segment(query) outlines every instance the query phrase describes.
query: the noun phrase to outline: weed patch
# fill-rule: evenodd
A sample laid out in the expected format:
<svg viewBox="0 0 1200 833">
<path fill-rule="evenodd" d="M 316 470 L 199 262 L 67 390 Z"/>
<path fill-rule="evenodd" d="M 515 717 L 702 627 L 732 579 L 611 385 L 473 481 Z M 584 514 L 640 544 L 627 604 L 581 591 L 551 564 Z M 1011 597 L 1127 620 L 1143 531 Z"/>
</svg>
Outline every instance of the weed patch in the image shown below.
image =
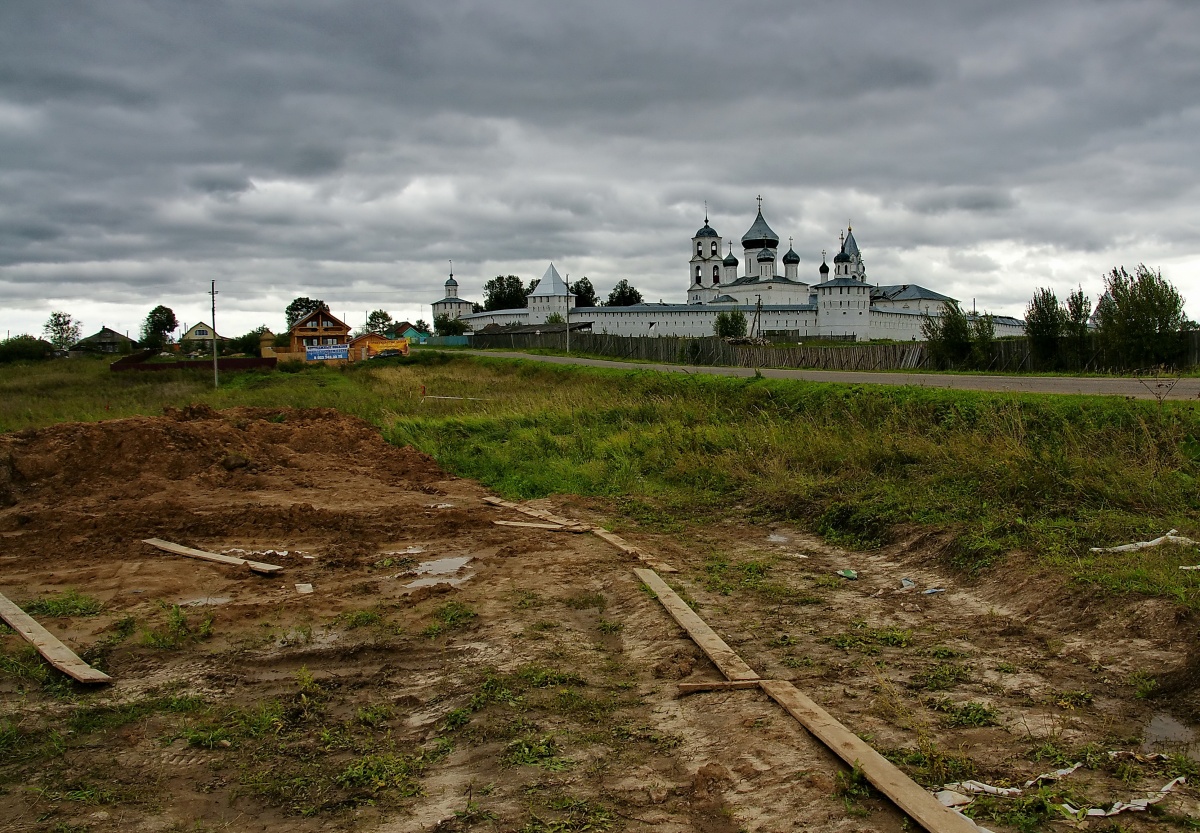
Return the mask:
<svg viewBox="0 0 1200 833">
<path fill-rule="evenodd" d="M 57 595 L 32 601 L 22 605 L 23 610 L 31 616 L 41 616 L 54 618 L 74 616 L 89 616 L 98 614 L 103 608 L 103 603 L 93 597 L 81 594 L 76 589 L 69 589 Z"/>
<path fill-rule="evenodd" d="M 422 634 L 430 639 L 453 631 L 465 628 L 478 614 L 468 606 L 459 602 L 450 602 L 436 609 L 434 616 L 437 621 L 425 628 Z"/>
</svg>

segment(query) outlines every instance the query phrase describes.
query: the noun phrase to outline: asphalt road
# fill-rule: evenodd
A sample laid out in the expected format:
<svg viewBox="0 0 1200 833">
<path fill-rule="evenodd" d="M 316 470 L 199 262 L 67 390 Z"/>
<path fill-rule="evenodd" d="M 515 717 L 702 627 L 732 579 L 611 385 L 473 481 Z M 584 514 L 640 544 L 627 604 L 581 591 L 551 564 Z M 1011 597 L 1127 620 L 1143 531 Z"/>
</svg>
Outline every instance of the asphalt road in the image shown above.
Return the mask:
<svg viewBox="0 0 1200 833">
<path fill-rule="evenodd" d="M 1200 399 L 1200 377 L 1160 380 L 1111 377 L 968 375 L 889 372 L 860 372 L 762 368 L 757 371 L 765 377 L 851 384 L 907 386 L 1002 392 L 1021 392 L 1072 395 L 1113 396 L 1142 399 L 1155 399 L 1158 394 L 1169 400 Z M 754 368 L 696 366 L 626 362 L 563 356 L 543 356 L 518 352 L 454 350 L 475 355 L 518 359 L 556 364 L 571 364 L 622 369 L 747 377 L 756 374 Z"/>
</svg>

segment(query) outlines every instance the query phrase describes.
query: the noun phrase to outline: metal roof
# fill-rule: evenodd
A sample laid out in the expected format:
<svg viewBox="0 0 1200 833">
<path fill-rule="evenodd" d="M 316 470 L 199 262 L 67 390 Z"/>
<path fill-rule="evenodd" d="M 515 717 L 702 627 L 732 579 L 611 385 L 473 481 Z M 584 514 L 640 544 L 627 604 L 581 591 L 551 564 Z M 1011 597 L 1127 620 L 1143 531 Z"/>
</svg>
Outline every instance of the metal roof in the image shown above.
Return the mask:
<svg viewBox="0 0 1200 833">
<path fill-rule="evenodd" d="M 551 263 L 536 287 L 529 295 L 534 296 L 566 296 L 571 294 L 566 284 L 552 263 Z"/>
<path fill-rule="evenodd" d="M 698 230 L 694 236 L 695 238 L 710 237 L 719 237 L 718 233 L 709 225 L 706 219 L 705 225 Z"/>
<path fill-rule="evenodd" d="M 778 236 L 769 226 L 764 219 L 760 208 L 754 222 L 750 228 L 742 237 L 742 244 L 748 248 L 756 246 L 777 246 L 779 242 Z"/>
</svg>

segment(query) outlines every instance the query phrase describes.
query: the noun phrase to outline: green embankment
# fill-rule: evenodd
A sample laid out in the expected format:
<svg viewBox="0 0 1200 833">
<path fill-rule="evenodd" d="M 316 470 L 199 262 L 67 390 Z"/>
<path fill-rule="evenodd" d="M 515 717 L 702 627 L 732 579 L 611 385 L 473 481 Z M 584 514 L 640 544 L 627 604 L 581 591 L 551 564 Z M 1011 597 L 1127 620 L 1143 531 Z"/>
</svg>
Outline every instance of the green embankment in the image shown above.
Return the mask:
<svg viewBox="0 0 1200 833">
<path fill-rule="evenodd" d="M 1156 403 L 1108 398 L 1060 397 L 853 386 L 557 366 L 420 353 L 408 361 L 387 361 L 348 369 L 314 368 L 295 373 L 233 374 L 218 392 L 199 376 L 114 374 L 93 362 L 57 362 L 32 367 L 0 369 L 0 430 L 145 413 L 197 401 L 217 406 L 334 407 L 376 423 L 391 442 L 411 444 L 435 456 L 450 471 L 479 480 L 509 497 L 528 498 L 561 492 L 609 497 L 627 521 L 667 528 L 732 515 L 748 520 L 779 519 L 796 522 L 848 547 L 876 547 L 908 529 L 927 528 L 947 532 L 946 561 L 967 572 L 995 569 L 1009 550 L 1025 551 L 1038 563 L 1108 590 L 1167 596 L 1189 607 L 1200 607 L 1200 576 L 1176 568 L 1200 560 L 1194 549 L 1164 548 L 1133 554 L 1093 555 L 1088 547 L 1152 538 L 1172 527 L 1200 539 L 1200 403 Z M 422 384 L 430 395 L 474 399 L 419 399 Z"/>
</svg>

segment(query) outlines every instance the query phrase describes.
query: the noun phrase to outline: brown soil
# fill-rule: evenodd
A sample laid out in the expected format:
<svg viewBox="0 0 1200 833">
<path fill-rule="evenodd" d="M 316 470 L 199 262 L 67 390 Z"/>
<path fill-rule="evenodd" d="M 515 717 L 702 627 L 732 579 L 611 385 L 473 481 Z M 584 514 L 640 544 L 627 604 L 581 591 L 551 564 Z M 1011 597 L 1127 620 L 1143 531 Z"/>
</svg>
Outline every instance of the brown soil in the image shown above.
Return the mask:
<svg viewBox="0 0 1200 833">
<path fill-rule="evenodd" d="M 629 559 L 595 536 L 496 526 L 493 519 L 530 520 L 487 505 L 480 485 L 448 475 L 423 453 L 389 446 L 370 425 L 329 410 L 192 409 L 160 417 L 60 426 L 0 438 L 0 592 L 23 605 L 73 589 L 105 603 L 96 616 L 38 617 L 50 630 L 115 678 L 100 690 L 37 679 L 15 633 L 0 637 L 0 830 L 567 830 L 586 829 L 900 831 L 909 824 L 885 799 L 839 796 L 845 767 L 763 694 L 749 689 L 678 696 L 676 682 L 717 679 L 718 673 L 632 575 Z M 845 553 L 792 529 L 720 524 L 676 534 L 622 528 L 622 535 L 682 570 L 668 579 L 763 677 L 789 679 L 882 751 L 912 750 L 905 766 L 932 785 L 927 766 L 970 757 L 978 780 L 1014 784 L 1077 759 L 1080 748 L 1140 750 L 1148 721 L 1162 712 L 1193 719 L 1195 665 L 1184 662 L 1197 624 L 1164 600 L 1099 600 L 1014 560 L 987 580 L 965 585 L 937 564 L 938 539 L 920 535 L 885 551 Z M 1059 786 L 1095 806 L 1147 795 L 1187 763 L 1114 763 L 1097 757 Z M 215 552 L 238 549 L 287 568 L 274 576 L 160 553 L 141 542 L 151 536 Z M 411 588 L 413 561 L 471 556 L 451 584 Z M 604 522 L 607 506 L 596 500 L 566 499 L 537 504 L 582 521 Z M 990 707 L 998 725 L 951 726 L 954 710 L 969 702 Z M 1143 813 L 1120 816 L 1127 829 L 1172 828 L 1171 818 Z M 1174 816 L 1198 811 L 1190 785 L 1159 806 Z M 188 625 L 175 647 L 162 647 L 174 604 Z M 1136 684 L 1161 679 L 1161 698 L 1138 698 Z M 204 701 L 190 712 L 160 705 L 190 695 Z M 833 576 L 844 566 L 860 571 L 855 583 Z M 118 720 L 120 705 L 145 708 Z M 372 766 L 402 759 L 407 769 Z"/>
</svg>

